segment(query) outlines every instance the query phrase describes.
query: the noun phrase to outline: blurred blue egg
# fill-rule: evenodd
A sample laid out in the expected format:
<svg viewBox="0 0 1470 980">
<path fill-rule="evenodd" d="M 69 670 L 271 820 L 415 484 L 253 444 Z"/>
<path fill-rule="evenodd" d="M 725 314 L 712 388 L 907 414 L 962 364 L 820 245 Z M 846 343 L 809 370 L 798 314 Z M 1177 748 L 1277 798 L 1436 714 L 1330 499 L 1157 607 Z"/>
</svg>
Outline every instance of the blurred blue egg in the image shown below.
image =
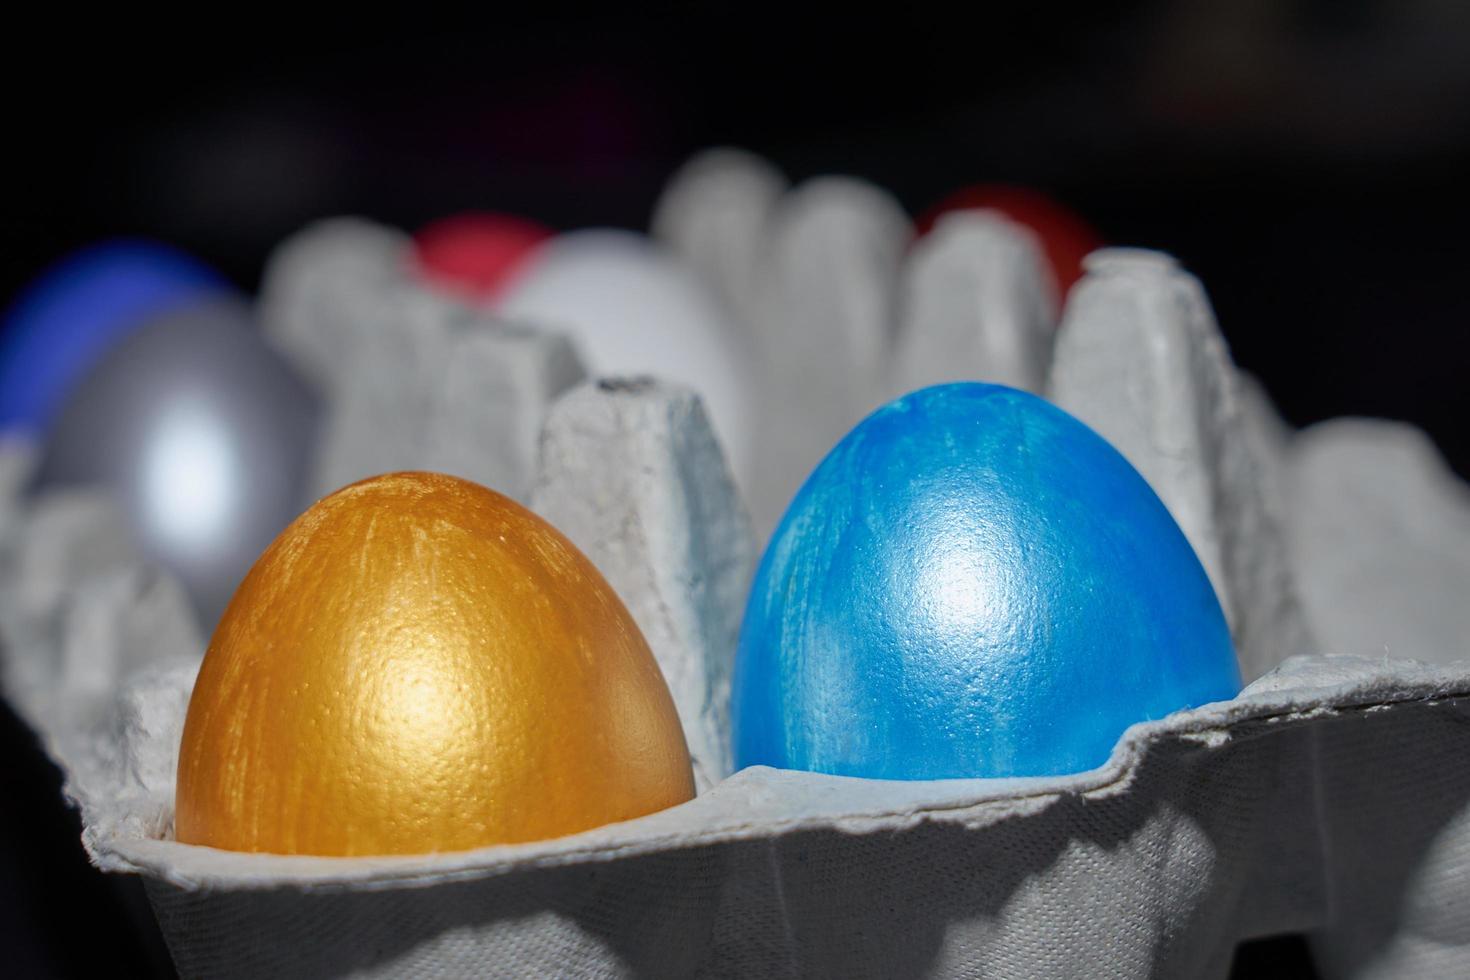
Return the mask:
<svg viewBox="0 0 1470 980">
<path fill-rule="evenodd" d="M 96 245 L 73 254 L 45 272 L 14 301 L 0 325 L 0 430 L 42 433 L 73 384 L 119 339 L 151 318 L 206 297 L 228 291 L 228 285 L 211 270 L 176 250 L 146 241 L 120 240 Z"/>
<path fill-rule="evenodd" d="M 308 503 L 306 487 L 319 413 L 318 397 L 281 356 L 264 342 L 244 301 L 230 298 L 189 306 L 150 321 L 115 344 L 70 391 L 44 443 L 33 490 L 89 485 L 109 490 L 122 505 L 148 555 L 180 576 L 208 635 L 244 575 L 261 552 Z"/>
<path fill-rule="evenodd" d="M 842 439 L 801 487 L 775 533 L 756 575 L 740 637 L 733 693 L 734 750 L 738 767 L 759 765 L 871 778 L 914 779 L 1053 775 L 1082 771 L 1102 765 L 1129 725 L 1238 694 L 1241 681 L 1227 624 L 1205 572 L 1180 529 L 1145 481 L 1116 450 L 1079 421 L 1037 397 L 993 384 L 959 383 L 919 390 L 882 407 Z"/>
</svg>

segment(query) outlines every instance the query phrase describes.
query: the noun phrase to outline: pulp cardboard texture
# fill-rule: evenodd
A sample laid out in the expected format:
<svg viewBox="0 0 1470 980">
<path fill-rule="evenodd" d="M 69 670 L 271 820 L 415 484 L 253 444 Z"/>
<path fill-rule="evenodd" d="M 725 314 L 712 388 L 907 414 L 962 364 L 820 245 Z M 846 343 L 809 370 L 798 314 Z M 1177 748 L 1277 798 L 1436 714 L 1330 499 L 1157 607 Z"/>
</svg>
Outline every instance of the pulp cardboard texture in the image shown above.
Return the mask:
<svg viewBox="0 0 1470 980">
<path fill-rule="evenodd" d="M 1140 250 L 1102 249 L 1086 258 L 1086 276 L 1074 289 L 1058 336 L 1048 384 L 1048 398 L 1106 437 L 1152 485 L 1184 531 L 1210 577 L 1231 627 L 1246 680 L 1256 678 L 1287 656 L 1313 650 L 1291 577 L 1283 534 L 1270 506 L 1258 438 L 1242 418 L 1237 376 L 1200 283 L 1164 255 Z"/>
<path fill-rule="evenodd" d="M 777 202 L 757 253 L 753 318 L 744 325 L 754 334 L 764 370 L 756 469 L 749 482 L 752 512 L 762 539 L 767 537 L 808 472 L 853 425 L 883 402 L 882 377 L 892 345 L 894 292 L 910 233 L 908 220 L 896 202 L 875 187 L 849 178 L 825 177 L 806 182 Z"/>
<path fill-rule="evenodd" d="M 901 328 L 895 343 L 889 390 L 892 398 L 935 383 L 977 379 L 973 370 L 984 364 L 985 380 L 1040 394 L 1051 355 L 1058 304 L 1041 249 L 1031 232 L 994 211 L 959 211 L 943 216 L 934 229 L 914 246 L 901 275 L 899 301 Z"/>
<path fill-rule="evenodd" d="M 628 605 L 657 658 L 684 725 L 699 793 L 730 774 L 729 707 L 733 659 L 744 601 L 758 555 L 753 534 L 698 397 L 687 389 L 636 380 L 591 382 L 568 394 L 554 408 L 542 441 L 542 462 L 530 502 L 535 510 L 570 537 L 597 566 Z"/>
<path fill-rule="evenodd" d="M 698 402 L 687 391 L 644 380 L 585 383 L 559 396 L 548 417 L 530 498 L 599 564 L 646 632 L 672 687 L 701 776 L 700 795 L 670 810 L 558 840 L 410 857 L 344 859 L 232 853 L 172 841 L 172 786 L 182 720 L 202 645 L 176 587 L 138 561 L 100 500 L 18 499 L 19 480 L 0 480 L 0 634 L 7 692 L 67 773 L 67 794 L 82 808 L 85 846 L 102 869 L 142 875 L 180 971 L 187 976 L 814 976 L 1221 977 L 1237 942 L 1252 937 L 1305 931 L 1328 977 L 1470 976 L 1470 665 L 1463 623 L 1422 612 L 1465 606 L 1470 506 L 1418 435 L 1348 422 L 1294 436 L 1281 428 L 1258 389 L 1232 410 L 1235 378 L 1198 284 L 1161 258 L 1135 254 L 1098 259 L 1067 310 L 1049 378 L 1142 469 L 1198 542 L 1212 543 L 1236 626 L 1279 623 L 1283 593 L 1241 585 L 1241 565 L 1304 593 L 1311 624 L 1371 623 L 1354 656 L 1295 652 L 1264 626 L 1247 652 L 1257 678 L 1237 698 L 1130 727 L 1103 768 L 1063 778 L 879 782 L 753 767 L 727 777 L 725 686 L 755 544 Z M 793 331 L 809 310 L 832 345 L 848 324 L 864 363 L 885 349 L 879 290 L 851 284 L 848 232 L 879 246 L 871 267 L 898 280 L 893 229 L 842 210 L 871 197 L 831 184 L 807 190 L 770 232 L 815 281 L 783 283 Z M 1262 527 L 1278 505 L 1285 511 L 1286 572 Z M 1250 504 L 1245 459 L 1284 499 Z M 1162 465 L 1161 452 L 1185 452 L 1203 475 L 1189 480 Z M 3 448 L 0 475 L 24 467 L 24 448 Z M 92 648 L 102 680 L 79 674 Z M 1136 401 L 1105 398 L 1101 388 L 1131 392 Z M 1307 514 L 1324 526 L 1295 533 Z"/>
<path fill-rule="evenodd" d="M 265 333 L 310 377 L 334 396 L 334 383 L 351 376 L 343 356 L 352 349 L 365 325 L 377 321 L 382 289 L 407 282 L 410 275 L 411 242 L 406 234 L 361 218 L 341 217 L 317 221 L 285 241 L 271 254 L 263 277 L 258 314 Z"/>
<path fill-rule="evenodd" d="M 1403 423 L 1366 419 L 1336 419 L 1309 427 L 1297 436 L 1288 469 L 1294 505 L 1285 528 L 1306 612 L 1321 649 L 1331 652 L 1449 663 L 1470 651 L 1470 523 L 1463 518 L 1470 509 L 1470 490 L 1452 474 L 1424 433 Z M 1395 628 L 1406 621 L 1416 624 L 1411 632 Z"/>
<path fill-rule="evenodd" d="M 652 235 L 680 254 L 736 316 L 748 320 L 752 314 L 751 301 L 757 294 L 758 255 L 774 208 L 788 187 L 787 179 L 767 161 L 737 148 L 716 148 L 696 155 L 673 176 L 659 202 L 651 223 Z"/>
<path fill-rule="evenodd" d="M 572 345 L 559 334 L 499 322 L 450 297 L 423 289 L 411 273 L 408 238 L 363 220 L 343 218 L 314 224 L 281 246 L 268 265 L 261 298 L 263 329 L 276 345 L 299 361 L 328 393 L 328 408 L 316 471 L 311 480 L 313 498 L 370 475 L 398 470 L 431 469 L 477 481 L 523 502 L 530 483 L 540 431 L 551 400 L 585 375 Z"/>
</svg>

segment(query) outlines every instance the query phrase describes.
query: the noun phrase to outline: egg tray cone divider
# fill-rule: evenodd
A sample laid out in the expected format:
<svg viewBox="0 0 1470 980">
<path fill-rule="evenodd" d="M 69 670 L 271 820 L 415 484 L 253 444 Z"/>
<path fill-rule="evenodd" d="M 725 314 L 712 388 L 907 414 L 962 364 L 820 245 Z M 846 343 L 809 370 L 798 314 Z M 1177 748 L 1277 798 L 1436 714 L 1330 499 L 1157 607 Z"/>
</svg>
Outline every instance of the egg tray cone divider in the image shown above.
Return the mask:
<svg viewBox="0 0 1470 980">
<path fill-rule="evenodd" d="M 364 477 L 397 470 L 433 470 L 473 480 L 525 502 L 534 470 L 539 436 L 551 401 L 586 375 L 575 350 L 563 335 L 503 321 L 457 297 L 426 289 L 412 269 L 411 242 L 401 232 L 358 218 L 334 218 L 310 225 L 276 248 L 268 264 L 259 305 L 263 331 L 327 392 L 329 408 L 311 482 L 318 497 Z"/>
<path fill-rule="evenodd" d="M 67 772 L 67 793 L 83 808 L 84 841 L 100 867 L 142 875 L 184 975 L 806 975 L 1223 976 L 1235 942 L 1254 936 L 1305 930 L 1327 975 L 1436 976 L 1466 973 L 1465 855 L 1470 852 L 1470 774 L 1463 765 L 1470 672 L 1452 613 L 1423 635 L 1415 618 L 1395 622 L 1395 643 L 1434 664 L 1383 657 L 1379 636 L 1349 638 L 1362 657 L 1246 652 L 1261 674 L 1238 698 L 1130 728 L 1103 769 L 1066 778 L 890 783 L 753 768 L 715 782 L 726 764 L 700 744 L 724 745 L 718 695 L 741 605 L 732 584 L 754 553 L 728 475 L 690 393 L 649 382 L 597 382 L 568 391 L 550 410 L 541 460 L 527 492 L 599 566 L 639 620 L 672 687 L 706 787 L 684 806 L 560 840 L 421 857 L 335 859 L 234 854 L 171 841 L 172 780 L 182 717 L 201 645 L 181 603 L 105 600 L 94 572 L 142 568 L 102 515 L 56 521 L 53 500 L 0 504 L 0 626 L 7 690 Z M 1122 269 L 1094 268 L 1096 300 L 1069 310 L 1048 375 L 1058 385 L 1077 337 L 1119 329 L 1147 310 L 1133 353 L 1071 388 L 1073 397 L 1128 376 L 1158 426 L 1209 473 L 1203 490 L 1155 485 L 1166 501 L 1228 499 L 1223 446 L 1241 442 L 1266 489 L 1251 521 L 1284 514 L 1287 571 L 1313 630 L 1349 604 L 1382 610 L 1464 606 L 1465 552 L 1435 551 L 1429 542 L 1460 539 L 1470 526 L 1464 493 L 1411 430 L 1363 433 L 1354 422 L 1292 436 L 1225 358 L 1197 284 L 1169 263 L 1134 254 Z M 1124 373 L 1160 344 L 1193 369 L 1177 390 Z M 1395 548 L 1383 572 L 1359 560 L 1352 590 L 1299 588 L 1370 547 Z M 1242 507 L 1209 504 L 1195 530 L 1237 549 Z M 116 636 L 102 684 L 59 668 L 86 662 L 88 636 Z M 1241 588 L 1229 594 L 1232 622 L 1272 621 Z M 1127 432 L 1113 404 L 1099 397 L 1094 427 Z M 1341 494 L 1341 475 L 1352 474 L 1377 492 Z M 976 329 L 1028 320 L 980 316 Z M 1309 535 L 1294 532 L 1305 514 L 1321 519 Z M 921 329 L 897 341 L 924 347 Z M 1189 426 L 1158 417 L 1184 410 Z"/>
<path fill-rule="evenodd" d="M 870 183 L 849 177 L 817 177 L 789 190 L 783 177 L 765 161 L 742 151 L 718 148 L 695 157 L 671 179 L 657 206 L 651 231 L 727 302 L 730 316 L 758 352 L 762 440 L 754 454 L 753 471 L 743 479 L 757 532 L 768 536 L 809 469 L 856 423 L 887 400 L 922 386 L 949 381 L 988 380 L 1040 394 L 1044 384 L 1060 306 L 1039 241 L 1030 231 L 995 211 L 956 213 L 945 217 L 931 234 L 915 243 L 911 225 L 894 197 Z"/>
<path fill-rule="evenodd" d="M 761 245 L 774 209 L 790 186 L 785 176 L 770 163 L 746 151 L 730 148 L 717 148 L 700 153 L 687 162 L 669 182 L 651 220 L 651 236 L 671 247 L 744 322 L 756 315 L 755 297 L 760 294 L 757 276 L 761 274 Z"/>
</svg>

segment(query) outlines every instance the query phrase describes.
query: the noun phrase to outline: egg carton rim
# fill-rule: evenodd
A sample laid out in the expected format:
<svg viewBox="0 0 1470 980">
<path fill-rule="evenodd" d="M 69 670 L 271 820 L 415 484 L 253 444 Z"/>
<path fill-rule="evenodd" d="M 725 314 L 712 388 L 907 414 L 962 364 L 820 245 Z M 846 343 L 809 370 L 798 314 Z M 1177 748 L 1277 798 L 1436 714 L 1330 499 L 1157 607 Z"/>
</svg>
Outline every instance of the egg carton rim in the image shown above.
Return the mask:
<svg viewBox="0 0 1470 980">
<path fill-rule="evenodd" d="M 1067 796 L 1103 799 L 1127 790 L 1149 750 L 1168 741 L 1195 742 L 1207 747 L 1277 732 L 1324 717 L 1470 699 L 1470 658 L 1442 667 L 1411 661 L 1321 655 L 1295 657 L 1283 664 L 1306 683 L 1281 683 L 1295 678 L 1268 674 L 1230 701 L 1215 702 L 1128 727 L 1103 766 L 1081 773 L 1058 776 L 918 781 L 877 780 L 756 767 L 739 771 L 696 799 L 662 811 L 555 839 L 418 855 L 335 857 L 236 852 L 117 832 L 100 834 L 92 843 L 93 858 L 104 870 L 147 875 L 186 890 L 261 891 L 288 889 L 319 891 L 375 891 L 493 878 L 521 871 L 607 863 L 666 850 L 682 850 L 809 831 L 833 830 L 854 835 L 891 831 L 922 822 L 956 822 L 981 828 L 1038 811 Z M 745 819 L 720 816 L 692 829 L 685 821 L 692 812 L 741 793 L 754 779 L 772 778 L 777 785 L 819 787 L 839 799 L 856 788 L 871 793 L 871 784 L 882 784 L 889 803 L 865 808 L 854 799 L 824 813 L 790 817 L 756 815 Z M 1312 672 L 1326 669 L 1329 678 L 1312 680 Z"/>
</svg>

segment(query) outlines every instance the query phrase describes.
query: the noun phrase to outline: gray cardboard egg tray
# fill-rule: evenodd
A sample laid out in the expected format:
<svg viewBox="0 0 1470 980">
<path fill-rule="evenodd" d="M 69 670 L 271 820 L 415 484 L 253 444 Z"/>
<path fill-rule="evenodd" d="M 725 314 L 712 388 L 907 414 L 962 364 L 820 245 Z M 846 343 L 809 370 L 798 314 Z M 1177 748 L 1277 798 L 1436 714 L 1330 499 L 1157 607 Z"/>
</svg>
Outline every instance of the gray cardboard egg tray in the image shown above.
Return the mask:
<svg viewBox="0 0 1470 980">
<path fill-rule="evenodd" d="M 176 581 L 145 563 L 107 499 L 86 491 L 22 497 L 34 447 L 0 446 L 0 632 L 4 690 L 66 773 L 66 793 L 82 809 L 85 845 L 99 868 L 142 876 L 180 972 L 188 976 L 1224 976 L 1238 941 L 1285 932 L 1306 932 L 1327 977 L 1470 976 L 1470 497 L 1419 431 L 1394 423 L 1345 419 L 1291 432 L 1259 386 L 1233 368 L 1200 283 L 1156 252 L 1097 252 L 1062 314 L 1032 238 L 996 214 L 953 215 L 910 250 L 898 207 L 876 187 L 836 177 L 792 189 L 764 162 L 726 150 L 696 159 L 671 182 L 653 229 L 737 315 L 766 359 L 762 456 L 751 474 L 752 524 L 696 395 L 653 379 L 584 379 L 574 350 L 557 335 L 489 319 L 414 286 L 397 232 L 345 218 L 310 228 L 282 247 L 269 270 L 260 310 L 268 335 L 326 388 L 333 408 L 318 458 L 318 490 L 390 468 L 438 468 L 482 481 L 526 501 L 576 541 L 622 595 L 653 647 L 684 721 L 700 795 L 673 809 L 553 841 L 420 856 L 346 859 L 230 853 L 172 841 L 174 777 L 183 718 L 204 641 Z M 759 537 L 812 464 L 863 413 L 896 392 L 952 378 L 994 379 L 1042 392 L 1110 438 L 1151 482 L 1192 540 L 1226 608 L 1249 685 L 1237 698 L 1130 727 L 1102 769 L 1060 778 L 887 782 L 754 768 L 731 774 L 727 706 L 734 644 Z"/>
</svg>

